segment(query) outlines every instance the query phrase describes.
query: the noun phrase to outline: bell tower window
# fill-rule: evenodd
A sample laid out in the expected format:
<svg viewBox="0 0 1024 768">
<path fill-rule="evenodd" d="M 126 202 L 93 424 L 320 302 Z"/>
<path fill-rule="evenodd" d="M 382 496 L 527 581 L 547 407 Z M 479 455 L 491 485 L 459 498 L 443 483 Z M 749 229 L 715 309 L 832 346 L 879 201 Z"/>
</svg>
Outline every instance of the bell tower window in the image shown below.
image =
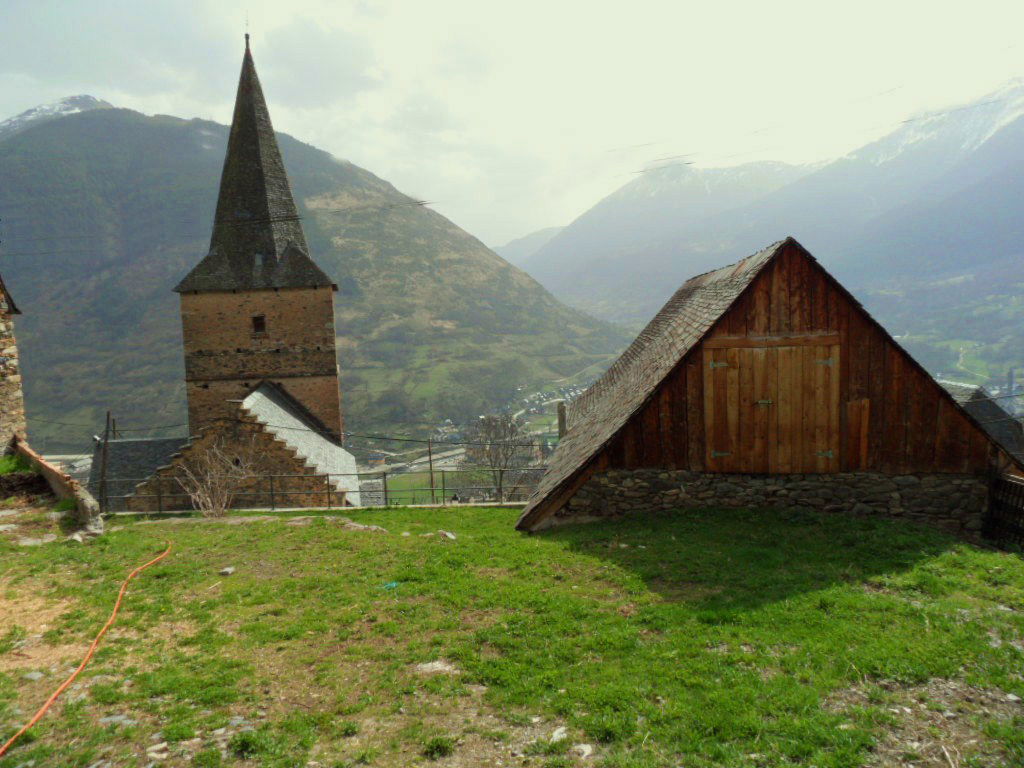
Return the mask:
<svg viewBox="0 0 1024 768">
<path fill-rule="evenodd" d="M 266 334 L 266 319 L 265 315 L 254 315 L 252 318 L 252 332 L 256 335 L 262 335 Z"/>
</svg>

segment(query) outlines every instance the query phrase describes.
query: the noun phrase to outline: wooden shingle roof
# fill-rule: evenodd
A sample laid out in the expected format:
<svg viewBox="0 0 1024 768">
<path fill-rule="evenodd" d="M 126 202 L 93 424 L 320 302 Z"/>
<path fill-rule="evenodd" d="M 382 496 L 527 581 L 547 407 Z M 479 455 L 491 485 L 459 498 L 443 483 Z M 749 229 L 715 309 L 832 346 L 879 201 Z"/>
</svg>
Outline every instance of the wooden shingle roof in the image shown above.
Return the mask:
<svg viewBox="0 0 1024 768">
<path fill-rule="evenodd" d="M 579 472 L 608 442 L 642 406 L 657 386 L 688 351 L 693 348 L 726 312 L 754 279 L 787 243 L 796 242 L 789 238 L 731 265 L 691 278 L 683 284 L 607 372 L 570 406 L 568 413 L 568 431 L 555 450 L 548 469 L 516 525 L 521 530 L 531 530 L 540 515 L 539 506 Z"/>
</svg>

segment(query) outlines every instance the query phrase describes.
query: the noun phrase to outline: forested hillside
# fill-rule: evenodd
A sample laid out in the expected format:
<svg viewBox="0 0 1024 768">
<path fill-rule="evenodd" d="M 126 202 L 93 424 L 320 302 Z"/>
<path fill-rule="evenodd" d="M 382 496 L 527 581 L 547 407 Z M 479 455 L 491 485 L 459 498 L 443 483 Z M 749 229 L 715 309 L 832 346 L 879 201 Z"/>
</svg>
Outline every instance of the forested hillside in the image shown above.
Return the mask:
<svg viewBox="0 0 1024 768">
<path fill-rule="evenodd" d="M 24 314 L 17 322 L 31 435 L 49 449 L 82 447 L 89 431 L 51 423 L 102 425 L 103 411 L 112 408 L 122 428 L 184 421 L 183 369 L 177 301 L 171 287 L 206 253 L 226 139 L 227 127 L 207 121 L 144 115 L 124 109 L 97 109 L 40 122 L 0 139 L 0 270 Z M 278 136 L 314 259 L 337 281 L 336 314 L 346 424 L 352 429 L 410 433 L 446 418 L 465 419 L 509 400 L 519 385 L 537 385 L 572 374 L 616 352 L 626 340 L 620 331 L 561 304 L 537 283 L 436 212 L 422 206 L 371 173 L 285 135 Z"/>
</svg>

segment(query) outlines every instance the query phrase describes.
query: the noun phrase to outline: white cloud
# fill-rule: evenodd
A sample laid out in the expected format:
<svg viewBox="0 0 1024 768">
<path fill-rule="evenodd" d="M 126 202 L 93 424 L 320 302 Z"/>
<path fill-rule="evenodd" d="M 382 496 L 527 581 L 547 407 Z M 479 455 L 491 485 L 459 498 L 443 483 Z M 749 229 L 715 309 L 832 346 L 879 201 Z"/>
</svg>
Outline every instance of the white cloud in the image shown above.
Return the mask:
<svg viewBox="0 0 1024 768">
<path fill-rule="evenodd" d="M 572 219 L 655 157 L 692 152 L 698 164 L 729 164 L 767 158 L 804 162 L 840 154 L 886 131 L 914 111 L 978 97 L 1023 70 L 1016 32 L 1024 21 L 1024 3 L 979 0 L 973 3 L 867 0 L 851 3 L 793 0 L 706 3 L 642 0 L 626 2 L 437 0 L 433 3 L 303 0 L 283 4 L 269 0 L 170 2 L 1 0 L 6 7 L 0 34 L 0 115 L 12 114 L 60 95 L 84 92 L 139 110 L 229 120 L 248 8 L 254 53 L 277 127 L 369 169 L 411 194 L 438 201 L 436 208 L 491 244 Z"/>
</svg>

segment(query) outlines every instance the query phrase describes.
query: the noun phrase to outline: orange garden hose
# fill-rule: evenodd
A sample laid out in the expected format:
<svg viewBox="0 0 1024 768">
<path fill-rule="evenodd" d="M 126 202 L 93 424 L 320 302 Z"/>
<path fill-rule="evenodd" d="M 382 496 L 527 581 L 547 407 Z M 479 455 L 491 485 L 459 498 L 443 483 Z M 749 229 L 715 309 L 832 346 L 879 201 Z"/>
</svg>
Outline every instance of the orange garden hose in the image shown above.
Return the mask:
<svg viewBox="0 0 1024 768">
<path fill-rule="evenodd" d="M 0 747 L 0 757 L 2 757 L 16 741 L 20 737 L 40 720 L 56 700 L 71 684 L 90 661 L 100 641 L 115 621 L 128 586 L 129 582 L 142 571 L 160 561 L 170 553 L 172 546 L 169 541 L 166 549 L 158 556 L 133 570 L 122 583 L 114 608 L 108 620 L 96 636 L 82 661 L 76 670 L 64 681 L 35 714 L 32 719 Z"/>
</svg>

